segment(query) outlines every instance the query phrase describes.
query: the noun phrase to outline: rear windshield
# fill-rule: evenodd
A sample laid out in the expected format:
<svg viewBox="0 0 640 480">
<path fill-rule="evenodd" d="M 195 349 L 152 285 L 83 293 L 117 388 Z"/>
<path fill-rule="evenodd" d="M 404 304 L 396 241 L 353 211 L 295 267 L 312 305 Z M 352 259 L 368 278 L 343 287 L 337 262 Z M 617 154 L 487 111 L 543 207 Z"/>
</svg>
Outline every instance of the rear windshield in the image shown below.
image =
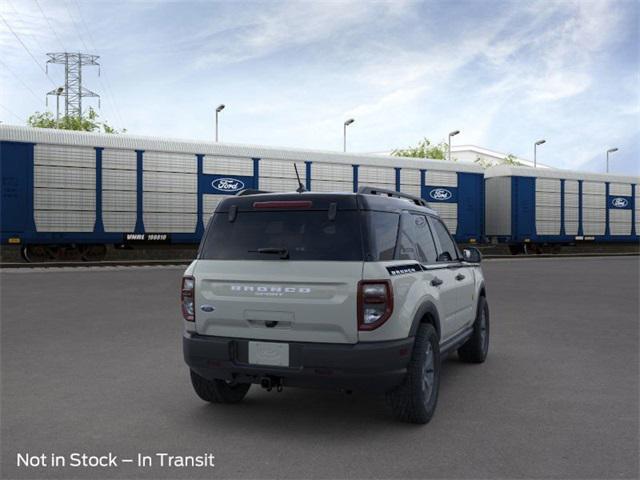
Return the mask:
<svg viewBox="0 0 640 480">
<path fill-rule="evenodd" d="M 201 247 L 199 258 L 214 260 L 278 260 L 282 259 L 297 260 L 354 261 L 362 261 L 364 256 L 358 211 L 338 211 L 335 219 L 329 220 L 327 210 L 319 211 L 258 211 L 240 212 L 232 223 L 227 213 L 218 213 L 214 215 L 209 225 Z"/>
</svg>

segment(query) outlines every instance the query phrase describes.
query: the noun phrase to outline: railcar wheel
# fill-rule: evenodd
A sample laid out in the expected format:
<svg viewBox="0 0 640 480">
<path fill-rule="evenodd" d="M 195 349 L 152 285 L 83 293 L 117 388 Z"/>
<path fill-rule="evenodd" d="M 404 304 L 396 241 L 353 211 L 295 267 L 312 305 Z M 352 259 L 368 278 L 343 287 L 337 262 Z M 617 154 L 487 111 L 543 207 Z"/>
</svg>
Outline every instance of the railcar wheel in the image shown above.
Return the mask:
<svg viewBox="0 0 640 480">
<path fill-rule="evenodd" d="M 21 255 L 24 260 L 29 263 L 40 262 L 44 262 L 53 259 L 55 257 L 50 250 L 46 245 L 25 245 L 21 250 Z"/>
<path fill-rule="evenodd" d="M 82 260 L 88 262 L 100 261 L 105 259 L 107 251 L 106 245 L 100 244 L 96 244 L 94 245 L 85 245 L 80 247 L 80 255 Z"/>
<path fill-rule="evenodd" d="M 517 255 L 525 253 L 523 245 L 519 244 L 509 244 L 508 246 L 510 254 L 513 255 Z"/>
</svg>

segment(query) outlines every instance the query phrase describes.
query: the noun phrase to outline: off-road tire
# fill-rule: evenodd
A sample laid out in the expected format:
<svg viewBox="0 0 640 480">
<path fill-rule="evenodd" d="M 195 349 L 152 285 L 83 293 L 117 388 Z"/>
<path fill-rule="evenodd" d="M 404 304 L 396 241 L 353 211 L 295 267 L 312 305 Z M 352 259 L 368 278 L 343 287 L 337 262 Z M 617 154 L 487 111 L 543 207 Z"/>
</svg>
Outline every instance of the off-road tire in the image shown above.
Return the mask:
<svg viewBox="0 0 640 480">
<path fill-rule="evenodd" d="M 490 326 L 489 317 L 489 311 L 488 304 L 485 297 L 481 296 L 479 299 L 477 313 L 473 328 L 473 332 L 470 338 L 457 351 L 460 359 L 465 362 L 470 363 L 483 363 L 488 355 Z"/>
<path fill-rule="evenodd" d="M 433 326 L 429 324 L 421 324 L 416 335 L 412 355 L 404 381 L 399 387 L 387 393 L 387 399 L 396 418 L 402 421 L 419 424 L 425 424 L 429 422 L 435 411 L 437 403 L 440 377 L 440 357 L 438 336 Z M 431 387 L 426 384 L 426 373 L 427 369 L 431 369 Z"/>
<path fill-rule="evenodd" d="M 213 403 L 223 403 L 227 404 L 238 403 L 242 401 L 250 388 L 251 384 L 247 383 L 242 383 L 230 384 L 222 380 L 209 380 L 202 377 L 193 371 L 190 371 L 191 382 L 196 393 L 202 400 Z"/>
</svg>

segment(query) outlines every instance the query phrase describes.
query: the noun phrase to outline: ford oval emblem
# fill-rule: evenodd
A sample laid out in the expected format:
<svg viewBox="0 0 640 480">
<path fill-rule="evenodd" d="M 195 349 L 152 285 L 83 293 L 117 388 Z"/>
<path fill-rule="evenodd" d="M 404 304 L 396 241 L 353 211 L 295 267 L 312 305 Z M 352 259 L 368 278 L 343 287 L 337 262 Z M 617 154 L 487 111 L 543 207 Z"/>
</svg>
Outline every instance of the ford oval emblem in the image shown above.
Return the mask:
<svg viewBox="0 0 640 480">
<path fill-rule="evenodd" d="M 431 198 L 437 201 L 443 201 L 448 200 L 453 197 L 452 196 L 452 192 L 446 189 L 442 188 L 436 188 L 432 190 L 429 194 Z"/>
<path fill-rule="evenodd" d="M 616 208 L 625 208 L 627 207 L 629 203 L 627 199 L 625 198 L 619 197 L 615 197 L 617 198 L 612 199 L 612 206 Z"/>
<path fill-rule="evenodd" d="M 213 188 L 219 191 L 226 192 L 237 192 L 245 188 L 245 184 L 240 180 L 232 178 L 221 178 L 214 180 L 211 184 Z"/>
<path fill-rule="evenodd" d="M 205 312 L 211 312 L 215 310 L 215 309 L 216 308 L 211 305 L 201 305 L 200 309 Z"/>
</svg>

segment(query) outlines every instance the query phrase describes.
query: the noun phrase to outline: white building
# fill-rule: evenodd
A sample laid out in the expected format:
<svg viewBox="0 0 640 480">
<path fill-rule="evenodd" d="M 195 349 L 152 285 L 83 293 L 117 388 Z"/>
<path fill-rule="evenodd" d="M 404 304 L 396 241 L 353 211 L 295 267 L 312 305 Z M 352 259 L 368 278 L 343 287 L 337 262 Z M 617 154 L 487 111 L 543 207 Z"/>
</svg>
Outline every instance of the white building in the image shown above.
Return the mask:
<svg viewBox="0 0 640 480">
<path fill-rule="evenodd" d="M 478 158 L 487 163 L 498 164 L 509 154 L 474 145 L 453 145 L 451 148 L 451 153 L 452 159 L 457 159 L 457 161 L 471 163 L 475 162 Z M 533 167 L 533 161 L 514 156 L 515 160 L 524 166 Z M 538 168 L 553 168 L 538 162 L 537 165 Z"/>
<path fill-rule="evenodd" d="M 498 165 L 510 154 L 500 152 L 486 148 L 473 145 L 453 145 L 451 148 L 451 154 L 452 160 L 467 163 L 475 163 L 478 158 L 480 160 L 479 164 L 489 166 Z M 534 167 L 534 161 L 514 156 L 516 161 L 527 167 Z M 391 151 L 383 152 L 370 152 L 376 155 L 392 155 Z M 537 168 L 554 168 L 547 165 L 537 162 Z"/>
</svg>

